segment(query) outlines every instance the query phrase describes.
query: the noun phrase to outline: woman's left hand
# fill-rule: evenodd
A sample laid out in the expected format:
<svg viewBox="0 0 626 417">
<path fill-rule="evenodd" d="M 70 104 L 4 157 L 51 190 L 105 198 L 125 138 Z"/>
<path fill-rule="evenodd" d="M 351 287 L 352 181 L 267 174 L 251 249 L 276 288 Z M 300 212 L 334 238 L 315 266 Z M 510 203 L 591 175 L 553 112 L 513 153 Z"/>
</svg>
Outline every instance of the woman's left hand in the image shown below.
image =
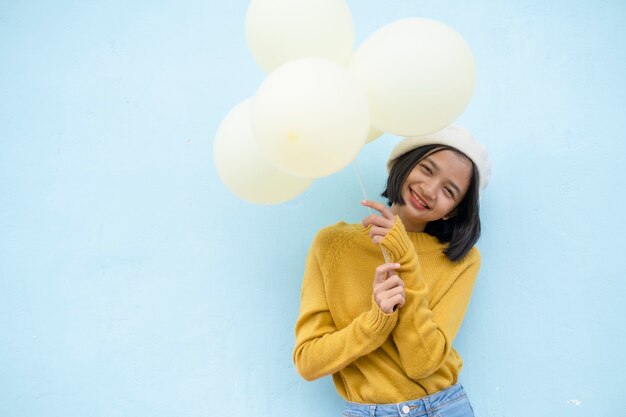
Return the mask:
<svg viewBox="0 0 626 417">
<path fill-rule="evenodd" d="M 362 220 L 362 224 L 366 227 L 372 225 L 369 234 L 375 244 L 379 244 L 396 223 L 396 217 L 386 205 L 374 201 L 364 200 L 360 202 L 364 206 L 369 207 L 380 212 L 380 215 L 372 214 L 366 217 Z"/>
</svg>

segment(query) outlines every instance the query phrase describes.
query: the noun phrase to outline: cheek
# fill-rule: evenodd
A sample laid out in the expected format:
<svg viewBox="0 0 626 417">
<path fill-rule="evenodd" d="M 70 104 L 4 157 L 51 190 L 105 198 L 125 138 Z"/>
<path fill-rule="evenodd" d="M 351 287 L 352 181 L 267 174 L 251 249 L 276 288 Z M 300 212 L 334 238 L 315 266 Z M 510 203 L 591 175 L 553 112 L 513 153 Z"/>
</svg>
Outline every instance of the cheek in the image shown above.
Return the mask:
<svg viewBox="0 0 626 417">
<path fill-rule="evenodd" d="M 448 199 L 447 199 L 446 203 L 442 205 L 442 211 L 447 215 L 451 214 L 458 206 L 459 205 L 455 202 Z"/>
</svg>

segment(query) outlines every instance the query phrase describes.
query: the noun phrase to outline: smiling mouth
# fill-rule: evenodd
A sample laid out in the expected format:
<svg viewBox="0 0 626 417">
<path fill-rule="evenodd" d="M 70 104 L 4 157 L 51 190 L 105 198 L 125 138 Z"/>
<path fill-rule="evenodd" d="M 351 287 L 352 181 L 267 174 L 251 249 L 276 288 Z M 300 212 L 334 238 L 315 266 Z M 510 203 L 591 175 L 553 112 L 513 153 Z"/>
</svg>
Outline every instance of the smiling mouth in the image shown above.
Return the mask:
<svg viewBox="0 0 626 417">
<path fill-rule="evenodd" d="M 427 209 L 429 208 L 428 204 L 416 193 L 412 190 L 410 189 L 409 188 L 412 199 L 413 204 L 417 206 L 418 208 Z"/>
</svg>

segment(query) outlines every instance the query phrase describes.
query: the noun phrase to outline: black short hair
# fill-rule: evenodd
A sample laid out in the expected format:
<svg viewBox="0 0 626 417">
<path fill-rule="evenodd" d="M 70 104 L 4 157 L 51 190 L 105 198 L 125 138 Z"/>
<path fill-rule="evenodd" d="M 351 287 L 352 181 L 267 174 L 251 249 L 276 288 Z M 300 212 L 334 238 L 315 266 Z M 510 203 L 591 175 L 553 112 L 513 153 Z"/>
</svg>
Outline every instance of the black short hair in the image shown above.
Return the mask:
<svg viewBox="0 0 626 417">
<path fill-rule="evenodd" d="M 476 166 L 472 161 L 472 175 L 468 189 L 464 197 L 454 211 L 455 215 L 446 220 L 442 219 L 430 222 L 426 226 L 424 232 L 436 237 L 440 242 L 449 244 L 444 253 L 450 260 L 455 261 L 461 260 L 477 242 L 481 233 L 481 226 L 479 212 L 479 174 Z M 450 150 L 467 158 L 467 156 L 455 148 L 443 145 L 433 144 L 435 145 L 425 145 L 414 149 L 398 157 L 390 171 L 385 189 L 381 195 L 388 199 L 388 206 L 395 204 L 402 205 L 406 204 L 401 195 L 403 185 L 412 169 L 428 155 L 444 150 Z"/>
</svg>

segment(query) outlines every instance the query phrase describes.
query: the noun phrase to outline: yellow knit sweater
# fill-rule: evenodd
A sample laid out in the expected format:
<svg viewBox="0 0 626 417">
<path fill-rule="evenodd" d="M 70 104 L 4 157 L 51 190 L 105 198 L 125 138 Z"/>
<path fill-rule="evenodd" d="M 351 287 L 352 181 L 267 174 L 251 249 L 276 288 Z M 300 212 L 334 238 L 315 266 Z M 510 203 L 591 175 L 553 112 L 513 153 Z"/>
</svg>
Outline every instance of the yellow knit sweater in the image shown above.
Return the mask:
<svg viewBox="0 0 626 417">
<path fill-rule="evenodd" d="M 300 314 L 296 324 L 296 342 L 294 350 L 294 362 L 299 373 L 309 381 L 331 373 L 338 393 L 350 402 L 383 404 L 401 402 L 432 394 L 456 383 L 463 363 L 461 358 L 452 345 L 470 300 L 472 290 L 480 265 L 480 254 L 475 247 L 457 263 L 448 260 L 442 252 L 448 244 L 440 244 L 436 238 L 425 233 L 407 232 L 398 217 L 396 223 L 381 243 L 401 266 L 396 272 L 405 282 L 406 302 L 403 307 L 388 315 L 378 307 L 373 298 L 374 268 L 384 263 L 380 248 L 372 242 L 365 227 L 341 222 L 320 231 L 314 240 L 308 256 L 302 286 Z"/>
</svg>

